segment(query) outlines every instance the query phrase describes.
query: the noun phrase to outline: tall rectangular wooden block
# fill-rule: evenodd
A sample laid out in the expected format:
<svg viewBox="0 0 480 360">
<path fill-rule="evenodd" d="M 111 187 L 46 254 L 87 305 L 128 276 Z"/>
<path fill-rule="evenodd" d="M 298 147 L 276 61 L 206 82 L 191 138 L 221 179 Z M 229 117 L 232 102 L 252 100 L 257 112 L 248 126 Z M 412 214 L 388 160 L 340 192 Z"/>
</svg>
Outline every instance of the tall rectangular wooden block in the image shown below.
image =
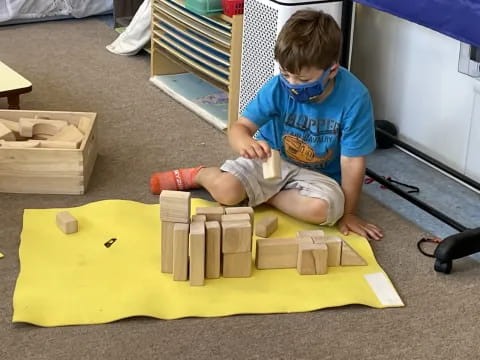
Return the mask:
<svg viewBox="0 0 480 360">
<path fill-rule="evenodd" d="M 232 278 L 241 277 L 251 277 L 252 260 L 252 256 L 251 252 L 244 252 L 242 253 L 229 253 L 223 254 L 223 272 L 222 270 L 223 277 L 228 277 Z"/>
<path fill-rule="evenodd" d="M 298 255 L 298 243 L 306 243 L 313 244 L 312 238 L 306 238 L 265 238 L 267 239 L 258 238 L 256 242 L 256 257 L 255 261 L 257 269 L 293 268 L 296 268 Z"/>
<path fill-rule="evenodd" d="M 297 265 L 297 270 L 299 274 L 304 275 L 326 274 L 328 270 L 327 267 L 328 249 L 326 244 L 314 244 L 302 243 L 299 244 Z"/>
<path fill-rule="evenodd" d="M 266 162 L 263 163 L 263 175 L 264 179 L 276 179 L 281 178 L 281 157 L 279 151 L 277 150 L 272 149 L 271 151 L 271 155 Z"/>
<path fill-rule="evenodd" d="M 189 224 L 179 223 L 175 223 L 173 231 L 173 281 L 186 281 L 188 278 L 188 253 L 189 231 Z"/>
<path fill-rule="evenodd" d="M 205 226 L 203 222 L 194 222 L 190 224 L 189 253 L 190 251 L 190 286 L 200 286 L 204 285 L 205 271 Z"/>
<path fill-rule="evenodd" d="M 173 232 L 175 223 L 173 222 L 162 221 L 161 224 L 161 271 L 164 273 L 173 273 L 173 238 L 174 234 Z"/>
<path fill-rule="evenodd" d="M 224 215 L 224 208 L 220 206 L 216 206 L 214 207 L 197 207 L 196 210 L 196 214 L 199 215 L 205 215 L 207 220 L 205 221 L 216 221 L 220 222 L 221 220 L 221 216 Z"/>
<path fill-rule="evenodd" d="M 252 239 L 251 234 L 251 226 L 249 221 L 242 222 L 222 222 L 222 253 L 232 253 L 247 252 L 251 251 L 251 243 Z"/>
<path fill-rule="evenodd" d="M 216 278 L 220 277 L 221 250 L 221 229 L 219 221 L 208 221 L 205 223 L 206 231 L 206 278 Z"/>
<path fill-rule="evenodd" d="M 160 206 L 160 217 L 162 221 L 165 221 L 181 223 L 190 223 L 190 218 L 191 196 L 190 192 L 163 190 L 159 196 Z"/>
</svg>

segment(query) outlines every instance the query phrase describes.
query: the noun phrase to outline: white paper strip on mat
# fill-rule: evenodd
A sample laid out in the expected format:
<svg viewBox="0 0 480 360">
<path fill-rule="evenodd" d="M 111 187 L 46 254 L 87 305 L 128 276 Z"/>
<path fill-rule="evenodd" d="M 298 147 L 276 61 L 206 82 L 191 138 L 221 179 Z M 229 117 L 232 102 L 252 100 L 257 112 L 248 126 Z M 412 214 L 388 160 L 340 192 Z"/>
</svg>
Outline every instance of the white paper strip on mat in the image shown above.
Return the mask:
<svg viewBox="0 0 480 360">
<path fill-rule="evenodd" d="M 365 278 L 383 306 L 404 306 L 404 304 L 393 286 L 384 273 L 380 272 L 376 272 L 378 273 L 364 274 Z"/>
</svg>

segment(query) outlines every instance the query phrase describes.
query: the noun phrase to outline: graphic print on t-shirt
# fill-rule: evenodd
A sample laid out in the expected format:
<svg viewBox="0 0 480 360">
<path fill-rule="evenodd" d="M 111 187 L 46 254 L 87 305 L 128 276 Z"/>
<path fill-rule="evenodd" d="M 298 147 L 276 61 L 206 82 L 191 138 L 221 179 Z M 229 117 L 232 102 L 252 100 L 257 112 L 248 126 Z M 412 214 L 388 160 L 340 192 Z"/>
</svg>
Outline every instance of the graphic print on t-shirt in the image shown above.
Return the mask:
<svg viewBox="0 0 480 360">
<path fill-rule="evenodd" d="M 304 114 L 289 114 L 286 118 L 282 139 L 285 154 L 288 158 L 307 167 L 320 169 L 325 167 L 332 158 L 335 152 L 335 148 L 338 144 L 339 122 L 332 119 L 319 119 L 308 116 Z"/>
</svg>

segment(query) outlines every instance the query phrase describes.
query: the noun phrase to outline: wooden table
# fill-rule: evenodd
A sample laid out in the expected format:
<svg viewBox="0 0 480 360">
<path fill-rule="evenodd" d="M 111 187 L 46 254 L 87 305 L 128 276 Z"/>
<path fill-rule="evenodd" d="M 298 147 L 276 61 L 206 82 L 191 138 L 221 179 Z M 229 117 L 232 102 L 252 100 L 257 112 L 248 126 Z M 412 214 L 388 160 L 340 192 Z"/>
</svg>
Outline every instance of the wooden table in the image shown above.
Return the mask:
<svg viewBox="0 0 480 360">
<path fill-rule="evenodd" d="M 6 65 L 0 61 L 0 97 L 7 97 L 9 109 L 20 109 L 19 99 L 20 95 L 32 91 L 32 84 L 26 79 Z"/>
</svg>

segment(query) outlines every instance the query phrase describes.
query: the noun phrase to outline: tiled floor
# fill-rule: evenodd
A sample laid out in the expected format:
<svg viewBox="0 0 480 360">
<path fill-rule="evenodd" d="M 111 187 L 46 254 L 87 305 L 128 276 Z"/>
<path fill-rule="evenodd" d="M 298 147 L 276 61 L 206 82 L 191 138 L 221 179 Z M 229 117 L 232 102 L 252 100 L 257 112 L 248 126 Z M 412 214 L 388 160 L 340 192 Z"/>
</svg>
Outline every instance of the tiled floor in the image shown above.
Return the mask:
<svg viewBox="0 0 480 360">
<path fill-rule="evenodd" d="M 468 228 L 480 227 L 480 195 L 411 156 L 396 148 L 385 150 L 377 150 L 367 158 L 367 166 L 373 171 L 382 176 L 389 176 L 398 181 L 419 187 L 421 191 L 416 195 L 421 200 L 434 207 Z M 457 233 L 456 230 L 445 224 L 389 190 L 381 188 L 378 183 L 374 182 L 370 184 L 364 184 L 364 191 L 382 203 L 429 232 L 441 238 Z"/>
</svg>

